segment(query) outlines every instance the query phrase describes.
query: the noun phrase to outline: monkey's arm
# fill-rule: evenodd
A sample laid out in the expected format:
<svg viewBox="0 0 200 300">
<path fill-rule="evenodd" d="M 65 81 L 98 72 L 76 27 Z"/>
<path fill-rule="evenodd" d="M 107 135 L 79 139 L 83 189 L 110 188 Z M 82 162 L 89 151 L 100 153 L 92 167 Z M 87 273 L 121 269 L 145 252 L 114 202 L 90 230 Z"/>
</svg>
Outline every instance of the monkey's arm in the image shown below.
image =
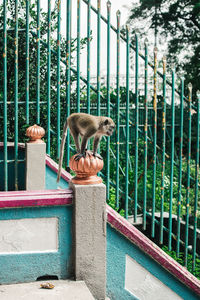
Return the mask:
<svg viewBox="0 0 200 300">
<path fill-rule="evenodd" d="M 81 144 L 81 150 L 80 154 L 76 156 L 75 160 L 79 160 L 81 157 L 85 157 L 86 155 L 86 146 L 89 138 L 93 136 L 95 134 L 96 130 L 97 129 L 93 128 L 83 136 Z"/>
<path fill-rule="evenodd" d="M 100 154 L 97 153 L 98 147 L 99 144 L 102 136 L 98 135 L 97 134 L 94 138 L 93 147 L 93 153 L 94 157 L 99 157 L 97 158 L 103 159 Z"/>
<path fill-rule="evenodd" d="M 96 135 L 94 138 L 93 147 L 93 153 L 96 154 L 98 149 L 98 146 L 101 139 L 101 136 L 100 135 Z"/>
<path fill-rule="evenodd" d="M 71 133 L 73 137 L 76 147 L 77 153 L 80 153 L 80 145 L 79 136 L 79 132 L 78 134 L 75 130 L 71 130 Z"/>
<path fill-rule="evenodd" d="M 83 136 L 82 142 L 81 145 L 81 149 L 80 154 L 78 154 L 75 158 L 75 160 L 79 160 L 81 157 L 85 157 L 86 156 L 86 152 L 85 149 L 86 151 L 86 146 L 89 138 L 87 136 Z"/>
</svg>

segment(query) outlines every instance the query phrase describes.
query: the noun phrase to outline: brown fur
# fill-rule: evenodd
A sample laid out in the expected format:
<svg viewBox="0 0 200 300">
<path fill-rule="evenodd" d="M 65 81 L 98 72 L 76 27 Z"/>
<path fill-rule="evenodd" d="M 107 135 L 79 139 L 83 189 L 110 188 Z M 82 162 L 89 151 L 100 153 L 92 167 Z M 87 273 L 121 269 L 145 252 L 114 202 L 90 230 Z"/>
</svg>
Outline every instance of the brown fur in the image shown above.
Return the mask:
<svg viewBox="0 0 200 300">
<path fill-rule="evenodd" d="M 111 136 L 115 127 L 115 125 L 112 119 L 108 117 L 99 116 L 95 116 L 84 113 L 72 113 L 67 119 L 64 125 L 63 134 L 61 144 L 58 173 L 57 178 L 58 183 L 60 179 L 63 157 L 64 153 L 64 147 L 67 134 L 67 128 L 69 127 L 71 135 L 72 135 L 76 146 L 77 153 L 81 153 L 77 157 L 77 159 L 85 155 L 85 150 L 87 145 L 88 139 L 94 136 L 93 148 L 93 152 L 94 156 L 98 156 L 97 151 L 99 143 L 103 135 L 106 136 Z M 80 135 L 82 139 L 81 146 L 79 139 Z"/>
</svg>

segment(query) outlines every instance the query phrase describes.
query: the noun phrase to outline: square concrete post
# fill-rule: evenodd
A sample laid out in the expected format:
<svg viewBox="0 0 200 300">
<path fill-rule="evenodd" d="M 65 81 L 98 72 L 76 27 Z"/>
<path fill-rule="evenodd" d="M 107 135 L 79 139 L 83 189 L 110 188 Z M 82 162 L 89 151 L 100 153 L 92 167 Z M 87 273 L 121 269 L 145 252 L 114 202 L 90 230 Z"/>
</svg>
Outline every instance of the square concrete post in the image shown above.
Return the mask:
<svg viewBox="0 0 200 300">
<path fill-rule="evenodd" d="M 26 183 L 25 181 L 26 190 L 41 190 L 45 189 L 45 177 L 46 157 L 46 144 L 44 143 L 37 144 L 33 143 L 26 143 Z"/>
<path fill-rule="evenodd" d="M 104 184 L 84 185 L 78 185 L 70 182 L 70 187 L 74 190 L 75 222 L 75 276 L 76 280 L 84 280 L 94 297 L 99 300 L 101 299 L 105 299 L 106 295 L 106 188 Z"/>
</svg>

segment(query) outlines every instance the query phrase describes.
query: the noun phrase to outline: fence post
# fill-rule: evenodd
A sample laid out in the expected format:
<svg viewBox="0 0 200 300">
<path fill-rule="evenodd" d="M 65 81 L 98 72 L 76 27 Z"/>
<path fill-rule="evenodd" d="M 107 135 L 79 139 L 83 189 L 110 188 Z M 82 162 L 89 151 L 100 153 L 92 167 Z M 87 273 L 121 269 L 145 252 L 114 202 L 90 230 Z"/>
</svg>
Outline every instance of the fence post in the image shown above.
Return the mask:
<svg viewBox="0 0 200 300">
<path fill-rule="evenodd" d="M 46 148 L 46 144 L 40 139 L 44 136 L 45 132 L 43 128 L 39 126 L 35 125 L 30 127 L 26 130 L 26 134 L 30 139 L 30 140 L 26 145 L 26 173 L 25 182 L 26 190 L 41 190 L 45 189 L 45 170 Z"/>
<path fill-rule="evenodd" d="M 75 232 L 75 276 L 76 280 L 84 280 L 94 297 L 99 300 L 101 299 L 105 299 L 106 295 L 106 188 L 104 184 L 82 185 L 74 184 L 70 181 L 70 186 L 74 192 L 74 210 Z"/>
</svg>

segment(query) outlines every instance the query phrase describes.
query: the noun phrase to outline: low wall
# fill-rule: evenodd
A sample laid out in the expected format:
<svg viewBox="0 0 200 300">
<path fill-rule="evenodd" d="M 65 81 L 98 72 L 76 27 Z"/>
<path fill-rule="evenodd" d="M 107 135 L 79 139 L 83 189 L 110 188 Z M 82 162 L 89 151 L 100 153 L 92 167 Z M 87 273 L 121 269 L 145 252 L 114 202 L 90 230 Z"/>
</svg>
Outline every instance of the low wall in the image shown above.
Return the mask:
<svg viewBox="0 0 200 300">
<path fill-rule="evenodd" d="M 54 276 L 55 278 L 62 279 L 70 278 L 74 272 L 73 267 L 72 234 L 72 194 L 70 190 L 61 191 L 16 192 L 1 193 L 0 210 L 0 266 L 0 284 L 5 284 L 34 281 L 43 276 Z"/>
<path fill-rule="evenodd" d="M 72 229 L 73 225 L 72 214 L 73 209 L 72 204 L 73 195 L 72 191 L 68 188 L 71 175 L 63 170 L 60 182 L 58 187 L 56 182 L 57 172 L 57 164 L 46 155 L 46 190 L 34 191 L 18 191 L 0 192 L 0 266 L 0 284 L 5 284 L 34 281 L 41 277 L 46 276 L 51 278 L 65 279 L 74 276 L 74 255 L 72 239 Z M 20 176 L 20 182 L 24 182 L 24 171 Z M 11 189 L 14 183 L 14 177 L 10 177 Z M 13 154 L 12 144 L 9 148 L 9 155 Z M 23 144 L 19 148 L 22 152 L 22 158 L 24 158 Z M 24 190 L 24 184 L 20 187 Z"/>
<path fill-rule="evenodd" d="M 147 299 L 163 300 L 174 299 L 199 299 L 200 293 L 200 282 L 190 273 L 171 258 L 133 226 L 107 205 L 107 237 L 106 235 L 104 202 L 100 204 L 100 200 L 105 201 L 105 192 L 103 186 L 74 186 L 75 203 L 78 198 L 75 208 L 81 215 L 73 219 L 74 206 L 72 204 L 73 193 L 68 187 L 68 182 L 72 176 L 66 172 L 62 171 L 62 178 L 58 188 L 56 180 L 57 165 L 50 158 L 46 156 L 46 185 L 50 189 L 41 191 L 0 192 L 0 266 L 0 284 L 9 283 L 34 281 L 44 276 L 53 276 L 52 278 L 64 279 L 76 275 L 76 271 L 81 267 L 79 272 L 95 295 L 99 293 L 99 281 L 93 278 L 99 278 L 99 263 L 105 266 L 105 256 L 98 246 L 100 237 L 107 240 L 107 253 L 106 257 L 107 269 L 107 296 L 112 300 Z M 104 290 L 102 284 L 102 293 L 95 298 L 103 299 Z M 102 188 L 101 197 L 98 188 Z M 75 271 L 75 265 L 80 262 L 78 266 Z M 87 270 L 85 267 L 87 257 Z M 77 245 L 73 244 L 76 239 Z"/>
<path fill-rule="evenodd" d="M 141 299 L 147 300 L 152 299 L 158 300 L 179 299 L 199 299 L 200 291 L 200 281 L 196 278 L 184 268 L 171 258 L 138 230 L 111 208 L 107 206 L 108 221 L 107 228 L 107 294 L 111 300 L 118 299 L 122 300 Z"/>
</svg>

